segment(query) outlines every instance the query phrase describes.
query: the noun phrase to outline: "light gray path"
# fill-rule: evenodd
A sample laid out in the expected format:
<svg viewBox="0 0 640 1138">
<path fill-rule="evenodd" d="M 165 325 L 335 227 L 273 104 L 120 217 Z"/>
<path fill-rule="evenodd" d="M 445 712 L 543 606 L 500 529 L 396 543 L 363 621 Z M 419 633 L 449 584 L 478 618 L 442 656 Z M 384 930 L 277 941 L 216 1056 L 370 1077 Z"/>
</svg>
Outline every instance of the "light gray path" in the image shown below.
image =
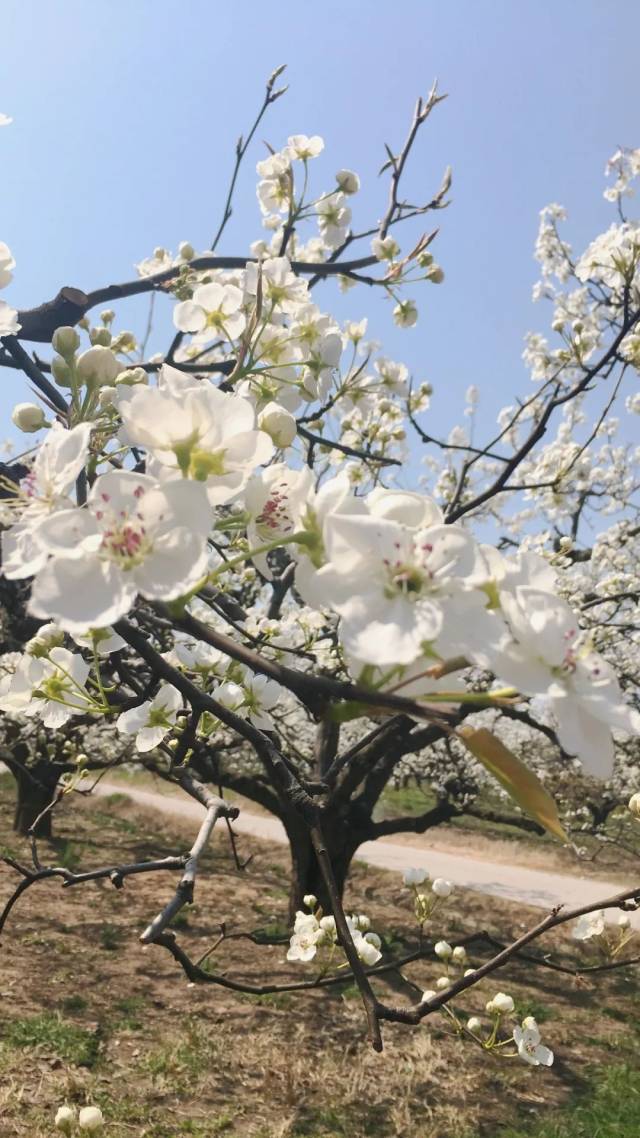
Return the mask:
<svg viewBox="0 0 640 1138">
<path fill-rule="evenodd" d="M 531 869 L 521 866 L 497 863 L 422 847 L 383 841 L 363 843 L 356 855 L 357 859 L 384 869 L 399 872 L 412 867 L 427 869 L 431 877 L 444 877 L 456 885 L 514 902 L 519 902 L 548 910 L 559 904 L 567 904 L 573 907 L 597 902 L 620 891 L 624 886 L 603 880 Z M 142 806 L 185 818 L 202 819 L 202 808 L 192 800 L 180 797 L 171 792 L 150 791 L 120 783 L 109 784 L 102 782 L 96 788 L 96 793 L 103 795 L 123 793 Z M 277 819 L 243 811 L 233 825 L 235 831 L 277 843 L 286 843 L 285 829 Z M 640 912 L 630 914 L 633 925 L 640 929 Z M 615 922 L 619 914 L 618 910 L 611 910 L 608 917 Z"/>
</svg>

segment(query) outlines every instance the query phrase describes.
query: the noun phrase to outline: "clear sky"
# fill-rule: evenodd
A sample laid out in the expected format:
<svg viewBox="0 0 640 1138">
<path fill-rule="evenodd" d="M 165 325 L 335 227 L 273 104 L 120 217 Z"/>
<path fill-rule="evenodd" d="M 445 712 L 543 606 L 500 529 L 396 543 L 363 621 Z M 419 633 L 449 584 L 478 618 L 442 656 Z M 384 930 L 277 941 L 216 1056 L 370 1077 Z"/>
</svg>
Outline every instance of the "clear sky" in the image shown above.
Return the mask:
<svg viewBox="0 0 640 1138">
<path fill-rule="evenodd" d="M 436 255 L 446 271 L 446 283 L 416 290 L 421 321 L 409 332 L 394 329 L 389 308 L 363 287 L 340 299 L 334 284 L 318 288 L 317 301 L 342 317 L 370 317 L 369 334 L 383 341 L 386 354 L 409 364 L 418 382 L 427 378 L 436 388 L 431 425 L 441 431 L 460 419 L 467 384 L 479 384 L 487 417 L 530 384 L 520 358 L 525 330 L 546 327 L 547 312 L 531 305 L 530 292 L 537 271 L 531 255 L 541 206 L 557 200 L 570 210 L 568 234 L 577 249 L 614 218 L 602 195 L 604 162 L 618 145 L 640 146 L 637 78 L 640 8 L 637 0 L 404 0 L 401 5 L 382 0 L 271 0 L 106 0 L 1 0 L 2 55 L 0 109 L 15 121 L 0 133 L 0 232 L 19 264 L 3 300 L 27 308 L 53 296 L 64 283 L 88 289 L 134 276 L 133 265 L 159 244 L 174 249 L 182 238 L 201 248 L 210 242 L 221 214 L 237 135 L 251 123 L 268 72 L 286 61 L 291 91 L 273 108 L 259 135 L 279 147 L 290 133 L 320 133 L 327 148 L 316 164 L 318 192 L 330 187 L 335 170 L 347 166 L 360 173 L 364 187 L 354 206 L 357 226 L 376 221 L 384 207 L 387 183 L 376 177 L 386 141 L 394 147 L 403 139 L 417 94 L 425 94 L 435 76 L 450 98 L 436 110 L 417 147 L 405 186 L 411 199 L 432 194 L 447 163 L 453 167 L 452 207 L 440 215 Z M 242 254 L 261 231 L 255 192 L 255 161 L 266 152 L 258 143 L 241 176 L 234 217 L 219 251 Z M 0 412 L 6 425 L 10 405 L 27 394 L 18 376 L 0 372 Z M 122 326 L 142 330 L 145 309 L 130 300 L 121 306 Z M 157 348 L 164 345 L 170 332 L 170 304 L 159 305 Z"/>
</svg>

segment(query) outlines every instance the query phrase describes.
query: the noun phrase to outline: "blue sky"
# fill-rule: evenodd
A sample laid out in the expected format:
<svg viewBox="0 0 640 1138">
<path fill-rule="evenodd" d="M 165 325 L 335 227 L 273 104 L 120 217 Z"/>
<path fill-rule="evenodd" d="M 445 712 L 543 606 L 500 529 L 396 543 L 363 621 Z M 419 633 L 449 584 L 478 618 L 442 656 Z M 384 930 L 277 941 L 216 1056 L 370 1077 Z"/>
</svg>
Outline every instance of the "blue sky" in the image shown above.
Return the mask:
<svg viewBox="0 0 640 1138">
<path fill-rule="evenodd" d="M 425 94 L 435 76 L 449 96 L 424 130 L 409 170 L 405 189 L 411 199 L 432 194 L 447 163 L 453 167 L 452 206 L 438 217 L 441 232 L 434 250 L 447 275 L 443 286 L 420 286 L 415 295 L 422 317 L 414 330 L 395 330 L 388 305 L 362 287 L 341 298 L 334 286 L 322 285 L 316 301 L 342 317 L 369 317 L 369 334 L 381 340 L 387 355 L 406 361 L 418 381 L 428 379 L 436 390 L 429 425 L 442 432 L 461 418 L 465 388 L 475 382 L 481 389 L 484 420 L 518 392 L 529 392 L 529 380 L 520 359 L 524 332 L 546 326 L 547 312 L 531 305 L 530 290 L 537 273 L 531 254 L 541 206 L 558 200 L 571 211 L 567 235 L 578 249 L 614 217 L 602 195 L 604 162 L 619 144 L 639 146 L 637 82 L 640 7 L 635 0 L 462 0 L 446 4 L 416 0 L 393 6 L 382 0 L 275 1 L 155 0 L 4 0 L 2 7 L 3 68 L 0 77 L 0 109 L 15 119 L 0 135 L 0 238 L 9 244 L 19 265 L 3 298 L 21 308 L 49 299 L 63 283 L 88 288 L 133 277 L 133 264 L 159 244 L 174 249 L 182 238 L 204 248 L 216 230 L 225 196 L 236 137 L 251 123 L 268 72 L 286 62 L 290 91 L 272 110 L 258 137 L 280 146 L 292 132 L 321 133 L 327 148 L 315 166 L 318 192 L 331 186 L 334 172 L 345 165 L 358 171 L 364 184 L 354 208 L 358 227 L 376 220 L 384 208 L 387 183 L 376 177 L 386 141 L 395 147 L 406 132 L 416 95 Z M 261 231 L 255 192 L 255 160 L 265 153 L 257 144 L 241 176 L 234 217 L 219 251 L 242 254 Z M 0 394 L 2 421 L 26 390 L 15 373 L 3 372 Z M 136 301 L 121 305 L 121 326 L 142 330 L 146 310 Z M 155 346 L 162 347 L 170 334 L 170 304 L 159 304 Z"/>
</svg>

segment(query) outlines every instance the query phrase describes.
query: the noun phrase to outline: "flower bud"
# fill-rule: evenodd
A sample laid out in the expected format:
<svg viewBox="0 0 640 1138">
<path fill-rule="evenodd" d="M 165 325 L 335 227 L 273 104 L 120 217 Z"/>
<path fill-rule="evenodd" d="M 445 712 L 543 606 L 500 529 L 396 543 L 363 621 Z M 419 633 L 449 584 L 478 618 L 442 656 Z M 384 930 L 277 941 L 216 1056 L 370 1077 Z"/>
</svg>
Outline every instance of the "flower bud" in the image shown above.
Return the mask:
<svg viewBox="0 0 640 1138">
<path fill-rule="evenodd" d="M 462 964 L 466 961 L 467 957 L 466 949 L 462 946 L 457 946 L 453 948 L 452 957 L 452 961 L 458 964 Z"/>
<path fill-rule="evenodd" d="M 360 185 L 360 180 L 358 175 L 352 171 L 344 169 L 337 172 L 336 176 L 336 180 L 339 190 L 346 194 L 352 194 L 358 192 Z"/>
<path fill-rule="evenodd" d="M 336 936 L 336 928 L 335 919 L 332 915 L 322 917 L 319 923 L 322 930 L 328 933 L 332 936 Z"/>
<path fill-rule="evenodd" d="M 66 1106 L 61 1106 L 56 1113 L 54 1121 L 54 1126 L 64 1134 L 70 1135 L 76 1120 L 76 1111 L 72 1107 Z"/>
<path fill-rule="evenodd" d="M 628 808 L 631 813 L 635 817 L 640 819 L 640 791 L 633 794 L 628 803 Z"/>
<path fill-rule="evenodd" d="M 388 236 L 384 238 L 373 238 L 371 244 L 372 253 L 378 260 L 385 261 L 383 260 L 393 261 L 400 251 L 400 247 L 393 237 Z"/>
<path fill-rule="evenodd" d="M 448 942 L 442 940 L 435 943 L 434 950 L 435 954 L 441 959 L 446 960 L 451 957 L 453 950 L 451 946 Z"/>
<path fill-rule="evenodd" d="M 409 868 L 403 871 L 403 884 L 407 886 L 420 885 L 424 883 L 428 878 L 428 874 L 426 870 L 419 868 Z"/>
<path fill-rule="evenodd" d="M 432 891 L 438 898 L 445 898 L 449 897 L 453 890 L 453 886 L 452 883 L 445 879 L 441 878 L 435 878 L 432 884 Z"/>
<path fill-rule="evenodd" d="M 437 979 L 436 984 L 436 990 L 441 991 L 446 990 L 451 984 L 451 979 L 447 976 L 442 976 Z"/>
<path fill-rule="evenodd" d="M 112 335 L 108 328 L 104 327 L 92 328 L 89 335 L 92 346 L 99 346 L 110 347 L 112 340 Z"/>
<path fill-rule="evenodd" d="M 421 1000 L 423 1002 L 427 1002 L 436 997 L 438 993 L 432 989 L 430 990 L 426 990 L 422 993 Z"/>
<path fill-rule="evenodd" d="M 99 387 L 105 385 L 111 385 L 121 370 L 121 366 L 111 350 L 107 347 L 99 345 L 86 350 L 79 358 L 77 364 L 77 372 L 81 381 L 89 386 Z"/>
<path fill-rule="evenodd" d="M 58 354 L 66 359 L 73 357 L 80 345 L 80 337 L 75 328 L 68 326 L 64 326 L 57 329 L 54 333 L 52 339 L 52 347 Z"/>
<path fill-rule="evenodd" d="M 492 1000 L 487 1003 L 486 1010 L 491 1013 L 507 1014 L 514 1010 L 514 999 L 505 993 L 500 992 L 495 995 Z"/>
<path fill-rule="evenodd" d="M 195 249 L 189 242 L 185 241 L 179 243 L 178 249 L 180 258 L 185 261 L 189 261 L 195 257 Z"/>
<path fill-rule="evenodd" d="M 117 401 L 117 388 L 113 386 L 103 386 L 98 393 L 98 402 L 100 407 L 104 409 L 108 407 L 115 406 Z"/>
<path fill-rule="evenodd" d="M 71 387 L 72 383 L 72 374 L 68 365 L 61 355 L 53 356 L 51 367 L 51 371 L 56 382 L 59 386 L 66 387 Z"/>
<path fill-rule="evenodd" d="M 622 929 L 626 929 L 630 927 L 630 917 L 628 913 L 622 912 L 618 918 L 618 926 Z"/>
<path fill-rule="evenodd" d="M 311 911 L 315 911 L 317 907 L 318 903 L 316 896 L 312 894 L 308 894 L 303 897 L 303 903 L 305 907 Z"/>
<path fill-rule="evenodd" d="M 289 446 L 295 438 L 297 433 L 297 427 L 296 420 L 290 412 L 274 402 L 269 402 L 258 416 L 258 426 L 269 435 L 276 446 L 282 448 Z"/>
<path fill-rule="evenodd" d="M 123 385 L 127 386 L 142 385 L 140 384 L 148 385 L 149 380 L 147 374 L 143 368 L 139 367 L 125 369 L 117 375 L 115 382 L 116 386 Z"/>
<path fill-rule="evenodd" d="M 104 1124 L 104 1118 L 102 1112 L 99 1107 L 89 1106 L 81 1109 L 78 1118 L 78 1122 L 80 1129 L 86 1130 L 90 1132 L 95 1132 Z"/>
<path fill-rule="evenodd" d="M 365 933 L 369 931 L 371 927 L 371 923 L 370 919 L 367 915 L 361 914 L 356 917 L 356 923 L 359 930 Z"/>
<path fill-rule="evenodd" d="M 43 409 L 38 405 L 26 402 L 15 405 L 12 414 L 12 421 L 17 428 L 26 433 L 33 433 L 48 425 Z"/>
<path fill-rule="evenodd" d="M 477 1016 L 473 1016 L 468 1019 L 466 1026 L 469 1031 L 473 1033 L 478 1033 L 482 1029 L 482 1025 L 481 1021 Z"/>
<path fill-rule="evenodd" d="M 426 274 L 426 279 L 435 284 L 443 283 L 445 274 L 441 267 L 435 264 L 429 268 Z"/>
<path fill-rule="evenodd" d="M 393 318 L 396 325 L 402 328 L 409 328 L 416 324 L 418 317 L 418 312 L 414 301 L 408 299 L 399 302 L 393 310 Z"/>
<path fill-rule="evenodd" d="M 42 626 L 32 638 L 27 643 L 25 647 L 26 653 L 37 658 L 48 655 L 52 648 L 64 645 L 64 632 L 53 623 L 49 623 Z"/>
<path fill-rule="evenodd" d="M 138 346 L 134 333 L 128 330 L 123 330 L 114 337 L 111 344 L 112 352 L 132 353 L 136 351 Z"/>
<path fill-rule="evenodd" d="M 102 322 L 106 325 L 112 323 L 115 318 L 115 310 L 108 309 L 104 310 L 100 313 L 100 318 Z"/>
</svg>

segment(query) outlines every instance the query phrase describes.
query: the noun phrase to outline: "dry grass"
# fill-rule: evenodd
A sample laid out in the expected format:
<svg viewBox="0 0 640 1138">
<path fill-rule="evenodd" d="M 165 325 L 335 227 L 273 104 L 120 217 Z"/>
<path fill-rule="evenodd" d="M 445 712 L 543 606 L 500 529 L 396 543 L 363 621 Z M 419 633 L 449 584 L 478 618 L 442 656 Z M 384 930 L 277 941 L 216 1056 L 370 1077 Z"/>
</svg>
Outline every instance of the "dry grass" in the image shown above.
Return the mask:
<svg viewBox="0 0 640 1138">
<path fill-rule="evenodd" d="M 558 1057 L 552 1070 L 541 1072 L 514 1061 L 499 1061 L 450 1035 L 443 1016 L 415 1030 L 394 1025 L 385 1029 L 385 1053 L 376 1056 L 367 1046 L 360 1003 L 354 989 L 264 997 L 236 995 L 218 988 L 189 987 L 168 956 L 158 948 L 141 951 L 136 935 L 172 889 L 174 878 L 132 878 L 121 893 L 103 883 L 64 891 L 54 882 L 32 889 L 18 906 L 3 938 L 0 1019 L 0 1135 L 4 1138 L 51 1138 L 53 1111 L 63 1101 L 100 1103 L 109 1119 L 108 1138 L 240 1135 L 250 1138 L 394 1138 L 463 1138 L 496 1135 L 501 1125 L 540 1116 L 584 1087 L 588 1064 L 609 1063 L 626 1042 L 625 1017 L 638 1011 L 634 976 L 619 972 L 600 986 L 514 964 L 496 985 L 515 994 L 521 1014 L 535 1013 Z M 234 871 L 221 833 L 198 886 L 197 900 L 178 935 L 195 956 L 213 939 L 222 920 L 234 929 L 281 925 L 285 922 L 287 869 L 285 850 L 242 839 L 243 852 L 251 849 L 255 857 L 244 875 Z M 57 821 L 58 847 L 54 858 L 85 866 L 178 851 L 191 835 L 178 821 L 147 816 L 120 799 L 67 805 Z M 350 887 L 349 907 L 370 913 L 376 926 L 402 940 L 412 936 L 405 894 L 394 876 L 358 865 Z M 536 913 L 470 893 L 458 895 L 437 932 L 454 942 L 465 932 L 483 926 L 503 935 L 519 931 Z M 263 975 L 289 977 L 282 946 L 256 947 L 241 941 L 224 943 L 216 954 L 217 970 L 257 981 Z M 431 985 L 439 969 L 423 961 L 407 971 L 418 990 Z M 471 1015 L 497 987 L 492 982 L 462 1006 Z M 13 884 L 13 875 L 3 868 L 0 885 L 4 897 Z M 6 830 L 0 839 L 17 853 L 19 842 Z M 404 985 L 397 979 L 391 999 L 405 995 Z M 2 818 L 10 818 L 5 784 Z M 607 1014 L 601 1013 L 603 987 L 606 991 Z"/>
</svg>

